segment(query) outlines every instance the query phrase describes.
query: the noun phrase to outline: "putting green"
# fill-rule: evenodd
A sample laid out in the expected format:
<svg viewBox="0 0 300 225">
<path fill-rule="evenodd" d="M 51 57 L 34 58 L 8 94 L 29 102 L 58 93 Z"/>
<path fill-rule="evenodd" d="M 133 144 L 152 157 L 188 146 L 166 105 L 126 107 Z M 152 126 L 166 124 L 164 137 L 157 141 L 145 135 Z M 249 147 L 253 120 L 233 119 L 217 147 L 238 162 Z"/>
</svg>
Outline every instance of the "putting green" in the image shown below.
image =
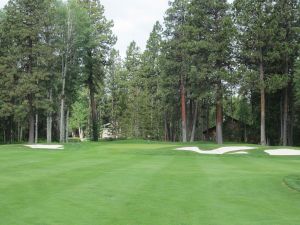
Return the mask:
<svg viewBox="0 0 300 225">
<path fill-rule="evenodd" d="M 0 225 L 95 225 L 99 224 L 116 225 L 197 225 L 201 224 L 210 225 L 271 225 L 289 225 L 300 224 L 300 193 L 289 188 L 284 182 L 284 178 L 300 171 L 300 157 L 278 157 L 266 155 L 262 149 L 250 151 L 248 155 L 205 155 L 189 152 L 174 151 L 174 149 L 185 145 L 168 143 L 152 143 L 141 141 L 122 141 L 118 142 L 82 143 L 66 144 L 64 150 L 33 150 L 20 145 L 0 146 Z M 201 149 L 215 149 L 216 145 L 195 143 Z"/>
</svg>

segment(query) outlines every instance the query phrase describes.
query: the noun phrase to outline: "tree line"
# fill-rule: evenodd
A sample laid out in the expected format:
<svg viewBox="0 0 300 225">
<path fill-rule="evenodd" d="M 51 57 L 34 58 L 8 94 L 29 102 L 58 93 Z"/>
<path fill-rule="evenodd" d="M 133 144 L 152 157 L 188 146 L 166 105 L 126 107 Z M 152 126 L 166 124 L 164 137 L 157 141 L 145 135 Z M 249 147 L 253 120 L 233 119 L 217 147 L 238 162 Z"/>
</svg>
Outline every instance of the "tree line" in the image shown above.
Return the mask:
<svg viewBox="0 0 300 225">
<path fill-rule="evenodd" d="M 0 141 L 4 143 L 22 141 L 37 142 L 38 138 L 63 142 L 67 140 L 70 134 L 97 141 L 104 128 L 109 130 L 113 138 L 137 138 L 183 142 L 208 139 L 204 132 L 215 126 L 215 139 L 220 145 L 224 140 L 224 118 L 229 117 L 239 122 L 243 134 L 251 133 L 252 141 L 263 144 L 290 145 L 299 144 L 300 126 L 299 116 L 300 78 L 299 45 L 300 19 L 300 0 L 235 0 L 231 5 L 225 0 L 178 0 L 170 1 L 164 19 L 164 24 L 155 23 L 143 52 L 134 41 L 129 45 L 124 59 L 121 58 L 119 52 L 113 48 L 117 38 L 112 33 L 113 22 L 106 19 L 104 15 L 104 8 L 98 0 L 76 0 L 65 2 L 54 0 L 10 0 L 0 14 L 0 80 L 1 84 L 0 97 Z M 236 140 L 248 142 L 247 135 L 237 134 Z"/>
<path fill-rule="evenodd" d="M 71 106 L 78 97 L 80 88 L 87 88 L 89 92 L 89 99 L 91 123 L 91 135 L 94 140 L 98 140 L 98 130 L 97 105 L 95 97 L 99 85 L 104 76 L 105 67 L 108 63 L 108 55 L 116 40 L 111 30 L 113 22 L 106 19 L 104 15 L 104 8 L 98 0 L 81 0 L 64 2 L 56 0 L 10 0 L 1 13 L 1 51 L 0 55 L 1 59 L 0 67 L 1 81 L 0 107 L 1 135 L 2 142 L 10 142 L 21 141 L 27 138 L 30 143 L 37 142 L 40 135 L 50 143 L 52 139 L 62 142 L 66 142 L 69 131 L 69 119 Z"/>
</svg>

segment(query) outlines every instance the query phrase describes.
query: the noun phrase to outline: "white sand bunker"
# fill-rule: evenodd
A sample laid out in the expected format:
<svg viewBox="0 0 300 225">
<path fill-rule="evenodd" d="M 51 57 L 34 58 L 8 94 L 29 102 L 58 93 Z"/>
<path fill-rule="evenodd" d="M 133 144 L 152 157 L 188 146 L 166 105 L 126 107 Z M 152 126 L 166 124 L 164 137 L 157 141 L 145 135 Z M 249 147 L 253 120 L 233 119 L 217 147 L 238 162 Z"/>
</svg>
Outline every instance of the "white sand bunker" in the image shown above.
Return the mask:
<svg viewBox="0 0 300 225">
<path fill-rule="evenodd" d="M 300 150 L 286 149 L 275 149 L 273 150 L 265 150 L 266 153 L 270 155 L 279 156 L 296 156 L 300 155 Z"/>
<path fill-rule="evenodd" d="M 240 151 L 236 152 L 228 153 L 230 154 L 237 154 L 235 155 L 242 154 L 240 155 L 246 154 L 250 154 L 248 152 L 244 151 Z"/>
<path fill-rule="evenodd" d="M 198 153 L 202 153 L 202 149 L 201 151 L 198 147 L 184 147 L 180 148 L 176 148 L 176 150 L 185 151 L 190 151 Z"/>
<path fill-rule="evenodd" d="M 178 148 L 175 150 L 187 151 L 198 152 L 196 153 L 202 154 L 206 154 L 219 155 L 224 154 L 230 152 L 236 152 L 236 154 L 247 154 L 247 152 L 242 153 L 238 153 L 238 151 L 240 151 L 256 149 L 255 147 L 239 146 L 232 146 L 230 147 L 223 147 L 216 149 L 208 151 L 205 151 L 201 150 L 197 147 L 186 147 Z"/>
<path fill-rule="evenodd" d="M 55 150 L 59 150 L 64 148 L 63 145 L 48 145 L 37 144 L 33 145 L 24 145 L 27 147 L 34 149 L 48 149 Z"/>
</svg>

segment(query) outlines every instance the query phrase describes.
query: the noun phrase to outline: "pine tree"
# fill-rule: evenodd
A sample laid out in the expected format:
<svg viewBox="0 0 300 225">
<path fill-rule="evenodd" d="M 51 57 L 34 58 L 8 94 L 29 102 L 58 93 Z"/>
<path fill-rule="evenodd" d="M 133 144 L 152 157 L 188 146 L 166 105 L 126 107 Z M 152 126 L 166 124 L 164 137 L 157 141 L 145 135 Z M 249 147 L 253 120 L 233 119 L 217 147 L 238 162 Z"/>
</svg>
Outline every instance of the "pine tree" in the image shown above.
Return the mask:
<svg viewBox="0 0 300 225">
<path fill-rule="evenodd" d="M 44 40 L 41 34 L 44 32 L 44 20 L 42 19 L 47 13 L 52 0 L 35 1 L 37 0 L 11 0 L 6 7 L 6 18 L 3 23 L 7 38 L 11 40 L 12 46 L 9 48 L 14 50 L 8 57 L 10 61 L 15 63 L 15 65 L 6 71 L 6 75 L 14 77 L 14 81 L 17 88 L 15 91 L 15 105 L 17 111 L 25 111 L 29 122 L 29 143 L 33 143 L 38 134 L 35 130 L 37 131 L 38 124 L 35 125 L 35 118 L 39 111 L 45 109 L 46 105 L 42 104 L 44 99 L 44 93 L 45 81 L 49 79 L 49 75 L 43 68 L 43 57 L 41 56 L 42 50 L 45 46 Z"/>
<path fill-rule="evenodd" d="M 97 141 L 99 136 L 99 124 L 97 112 L 97 104 L 95 99 L 95 95 L 100 82 L 103 82 L 104 76 L 105 67 L 108 61 L 109 52 L 114 44 L 116 40 L 112 33 L 111 29 L 113 25 L 112 21 L 107 20 L 104 15 L 104 8 L 101 4 L 99 0 L 79 0 L 80 4 L 84 7 L 88 15 L 89 22 L 85 36 L 85 44 L 83 48 L 85 52 L 83 58 L 83 62 L 85 66 L 85 70 L 84 72 L 86 77 L 85 82 L 89 89 L 90 95 L 91 121 L 92 127 L 92 135 L 91 139 L 94 141 Z"/>
<path fill-rule="evenodd" d="M 14 76 L 15 72 L 10 69 L 10 68 L 15 66 L 15 63 L 10 55 L 12 43 L 10 37 L 9 39 L 7 35 L 7 31 L 5 27 L 6 15 L 5 11 L 0 10 L 0 47 L 1 45 L 0 52 L 0 90 L 0 118 L 1 126 L 0 124 L 1 134 L 1 139 L 0 139 L 3 143 L 7 142 L 8 137 L 7 133 L 9 133 L 7 128 L 8 122 L 14 115 L 14 99 L 13 95 L 12 90 L 14 90 Z"/>
<path fill-rule="evenodd" d="M 272 19 L 273 1 L 264 1 L 256 0 L 251 2 L 244 0 L 236 0 L 234 3 L 234 9 L 236 24 L 236 26 L 239 32 L 238 37 L 238 42 L 240 49 L 240 58 L 242 63 L 255 73 L 258 74 L 259 82 L 258 86 L 260 90 L 260 103 L 261 121 L 260 130 L 261 136 L 260 140 L 262 145 L 267 145 L 266 132 L 266 84 L 266 66 L 270 60 L 270 43 L 274 34 Z"/>
<path fill-rule="evenodd" d="M 70 124 L 70 128 L 73 130 L 78 130 L 79 136 L 79 137 L 82 141 L 85 136 L 86 130 L 88 126 L 88 116 L 89 114 L 88 109 L 89 111 L 88 102 L 88 91 L 85 89 L 83 89 L 78 95 L 77 101 L 73 103 L 71 109 Z"/>
<path fill-rule="evenodd" d="M 165 19 L 165 27 L 166 25 L 165 35 L 168 40 L 164 48 L 166 60 L 165 67 L 166 74 L 170 75 L 175 76 L 172 83 L 178 81 L 179 85 L 180 98 L 181 106 L 181 134 L 183 142 L 187 142 L 187 129 L 186 106 L 186 82 L 190 66 L 187 48 L 186 44 L 188 44 L 187 23 L 188 9 L 189 1 L 185 0 L 175 0 L 174 2 L 170 3 L 170 7 L 167 11 Z"/>
<path fill-rule="evenodd" d="M 190 22 L 193 29 L 192 32 L 193 38 L 191 42 L 195 48 L 194 53 L 196 55 L 197 67 L 200 74 L 204 74 L 209 82 L 207 85 L 211 85 L 215 87 L 216 115 L 216 138 L 218 144 L 223 144 L 223 138 L 222 126 L 223 122 L 223 97 L 226 86 L 230 81 L 233 62 L 232 58 L 233 56 L 233 39 L 234 33 L 233 24 L 229 10 L 229 4 L 224 0 L 205 1 L 203 0 L 195 0 L 191 2 L 190 8 L 192 17 L 190 18 Z"/>
<path fill-rule="evenodd" d="M 151 33 L 149 38 L 147 42 L 146 49 L 142 56 L 142 63 L 141 72 L 143 77 L 144 85 L 143 91 L 144 91 L 146 97 L 144 103 L 146 104 L 145 109 L 147 113 L 143 120 L 144 124 L 144 128 L 146 135 L 152 138 L 159 139 L 161 138 L 162 115 L 161 112 L 163 109 L 161 98 L 161 67 L 160 62 L 162 46 L 162 33 L 163 29 L 159 22 L 156 22 Z"/>
<path fill-rule="evenodd" d="M 126 132 L 128 136 L 137 138 L 142 137 L 141 124 L 141 115 L 143 103 L 141 102 L 143 97 L 142 94 L 142 90 L 143 82 L 140 75 L 141 63 L 141 53 L 140 49 L 137 45 L 133 40 L 127 48 L 126 56 L 124 61 L 125 77 L 125 82 L 127 94 L 128 95 L 127 100 L 127 108 L 123 124 L 127 123 L 130 126 L 126 128 L 127 132 Z"/>
<path fill-rule="evenodd" d="M 284 87 L 282 91 L 282 110 L 281 141 L 284 146 L 292 143 L 292 138 L 289 131 L 289 126 L 292 130 L 292 117 L 289 115 L 292 110 L 292 106 L 293 104 L 291 100 L 292 90 L 293 69 L 295 61 L 298 56 L 298 52 L 299 48 L 298 46 L 299 40 L 298 30 L 300 26 L 300 5 L 299 1 L 295 0 L 277 0 L 274 9 L 274 15 L 277 26 L 277 32 L 274 36 L 274 43 L 276 43 L 275 48 L 280 56 L 275 65 L 279 65 L 278 74 L 282 74 L 283 78 L 281 84 Z"/>
<path fill-rule="evenodd" d="M 125 81 L 124 81 L 122 76 L 124 73 L 122 62 L 121 58 L 117 50 L 112 50 L 110 55 L 109 62 L 109 66 L 107 67 L 105 80 L 105 86 L 107 98 L 107 104 L 105 107 L 107 108 L 107 112 L 109 119 L 108 123 L 111 123 L 111 132 L 113 136 L 117 137 L 121 134 L 122 128 L 122 117 L 125 110 L 126 112 L 126 104 L 125 100 L 127 99 L 127 95 L 124 88 Z"/>
</svg>

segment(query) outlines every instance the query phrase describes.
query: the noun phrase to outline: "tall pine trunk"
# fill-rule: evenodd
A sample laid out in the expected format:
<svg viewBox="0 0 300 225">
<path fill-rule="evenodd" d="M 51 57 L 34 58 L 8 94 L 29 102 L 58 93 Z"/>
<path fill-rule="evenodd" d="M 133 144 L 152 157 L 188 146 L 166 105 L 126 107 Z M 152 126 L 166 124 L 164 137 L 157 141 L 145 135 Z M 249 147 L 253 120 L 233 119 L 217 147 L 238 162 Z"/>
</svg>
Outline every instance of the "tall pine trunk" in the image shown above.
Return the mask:
<svg viewBox="0 0 300 225">
<path fill-rule="evenodd" d="M 182 140 L 183 142 L 187 142 L 187 129 L 186 112 L 186 107 L 185 92 L 185 88 L 183 79 L 181 76 L 181 85 L 180 89 L 181 97 L 181 111 L 182 127 Z"/>
<path fill-rule="evenodd" d="M 283 89 L 281 93 L 280 106 L 280 145 L 284 144 L 283 143 L 283 132 L 284 134 L 283 129 L 284 125 L 283 121 L 283 117 L 284 113 L 283 115 L 284 101 L 284 91 Z"/>
<path fill-rule="evenodd" d="M 69 115 L 70 113 L 68 107 L 67 110 L 65 122 L 65 142 L 68 143 L 69 131 Z"/>
<path fill-rule="evenodd" d="M 206 109 L 206 133 L 207 131 L 205 138 L 205 140 L 209 140 L 209 135 L 210 121 L 210 110 L 209 105 L 207 102 Z"/>
<path fill-rule="evenodd" d="M 33 102 L 33 98 L 32 94 L 29 94 L 28 99 L 29 97 L 29 131 L 28 142 L 31 144 L 35 143 L 34 142 L 34 117 Z M 32 51 L 33 45 L 32 40 L 29 36 L 29 40 L 28 38 L 30 52 L 28 56 L 28 76 L 32 76 L 33 57 L 33 55 Z"/>
<path fill-rule="evenodd" d="M 261 145 L 265 145 L 267 144 L 266 139 L 265 119 L 265 93 L 264 76 L 264 68 L 263 61 L 262 50 L 260 50 L 260 60 L 259 64 L 260 78 L 260 82 L 261 88 L 260 86 L 261 102 Z"/>
<path fill-rule="evenodd" d="M 52 112 L 48 112 L 47 115 L 47 143 L 51 143 L 52 141 L 52 124 L 53 120 L 52 116 Z M 52 89 L 50 89 L 49 94 L 49 98 L 51 104 L 52 102 Z"/>
<path fill-rule="evenodd" d="M 287 142 L 289 146 L 293 146 L 294 144 L 294 121 L 295 117 L 294 112 L 294 106 L 292 103 L 290 106 L 290 112 L 291 110 L 290 114 L 289 118 L 290 118 L 289 124 L 288 128 L 289 126 L 288 138 L 288 142 Z"/>
<path fill-rule="evenodd" d="M 244 126 L 244 142 L 247 143 L 248 141 L 247 129 L 247 125 L 245 123 Z"/>
<path fill-rule="evenodd" d="M 79 126 L 79 137 L 82 142 L 84 137 L 84 132 L 80 125 Z"/>
<path fill-rule="evenodd" d="M 91 120 L 92 128 L 91 126 L 92 132 L 92 140 L 94 141 L 98 141 L 98 125 L 97 114 L 97 110 L 95 98 L 95 93 L 94 86 L 90 80 L 89 84 L 90 96 L 91 115 Z"/>
<path fill-rule="evenodd" d="M 59 125 L 60 133 L 60 137 L 59 139 L 62 144 L 65 140 L 65 120 L 64 122 L 65 114 L 65 85 L 66 79 L 67 63 L 65 59 L 65 62 L 62 58 L 62 85 L 61 96 L 60 113 L 60 127 Z"/>
<path fill-rule="evenodd" d="M 97 107 L 95 97 L 96 92 L 95 87 L 95 85 L 93 79 L 94 78 L 93 73 L 93 66 L 92 61 L 88 66 L 89 73 L 88 76 L 89 76 L 87 82 L 89 90 L 90 104 L 90 110 L 91 128 L 91 140 L 94 141 L 98 141 L 99 137 L 98 124 L 97 111 Z M 88 49 L 87 53 L 90 60 L 92 59 L 92 51 Z"/>
<path fill-rule="evenodd" d="M 283 100 L 284 98 L 283 111 L 283 127 L 282 142 L 283 146 L 287 146 L 288 144 L 288 120 L 289 102 L 289 92 L 290 84 L 289 82 L 287 86 L 284 90 L 284 95 Z M 289 61 L 287 55 L 285 58 L 285 74 L 288 78 L 289 74 Z"/>
<path fill-rule="evenodd" d="M 65 134 L 65 108 L 65 92 L 66 80 L 68 68 L 68 62 L 70 47 L 71 37 L 73 28 L 72 25 L 70 8 L 68 6 L 68 12 L 67 10 L 68 15 L 67 22 L 67 32 L 65 41 L 66 47 L 64 54 L 63 56 L 62 54 L 62 87 L 61 96 L 60 115 L 60 127 L 59 125 L 60 133 L 60 138 L 59 138 L 61 143 L 65 142 L 66 135 Z"/>
<path fill-rule="evenodd" d="M 38 142 L 38 115 L 36 112 L 35 119 L 35 144 L 39 143 Z"/>
<path fill-rule="evenodd" d="M 283 112 L 283 124 L 282 133 L 283 131 L 282 138 L 282 142 L 283 146 L 287 146 L 288 142 L 288 107 L 289 103 L 288 98 L 288 88 L 286 87 L 283 92 L 284 97 Z"/>
<path fill-rule="evenodd" d="M 22 142 L 22 137 L 23 133 L 22 135 L 23 131 L 22 132 L 23 129 L 20 122 L 18 122 L 18 135 L 17 139 L 19 143 Z"/>
<path fill-rule="evenodd" d="M 28 140 L 29 144 L 33 144 L 34 142 L 34 124 L 35 126 L 34 122 L 35 123 L 34 115 L 31 111 L 29 115 L 29 138 Z"/>
<path fill-rule="evenodd" d="M 19 140 L 20 134 L 20 123 L 18 120 L 17 124 L 17 128 L 16 126 L 17 130 L 17 134 L 16 141 L 19 142 L 20 142 L 20 138 Z"/>
<path fill-rule="evenodd" d="M 47 142 L 48 144 L 52 142 L 52 121 L 53 123 L 52 115 L 50 112 L 47 116 Z"/>
<path fill-rule="evenodd" d="M 165 141 L 169 141 L 169 137 L 168 126 L 167 114 L 168 113 L 164 112 L 164 139 Z"/>
<path fill-rule="evenodd" d="M 22 142 L 23 140 L 23 128 L 21 125 L 20 130 L 19 142 Z"/>
<path fill-rule="evenodd" d="M 196 101 L 194 114 L 193 115 L 193 119 L 192 130 L 190 140 L 190 142 L 194 142 L 196 130 L 197 119 L 198 115 L 198 101 Z"/>
<path fill-rule="evenodd" d="M 6 144 L 6 131 L 4 127 L 3 132 L 3 143 Z"/>
<path fill-rule="evenodd" d="M 216 109 L 216 138 L 217 144 L 223 144 L 223 132 L 222 128 L 223 124 L 223 97 L 221 87 L 221 82 L 220 80 L 217 89 Z"/>
</svg>

